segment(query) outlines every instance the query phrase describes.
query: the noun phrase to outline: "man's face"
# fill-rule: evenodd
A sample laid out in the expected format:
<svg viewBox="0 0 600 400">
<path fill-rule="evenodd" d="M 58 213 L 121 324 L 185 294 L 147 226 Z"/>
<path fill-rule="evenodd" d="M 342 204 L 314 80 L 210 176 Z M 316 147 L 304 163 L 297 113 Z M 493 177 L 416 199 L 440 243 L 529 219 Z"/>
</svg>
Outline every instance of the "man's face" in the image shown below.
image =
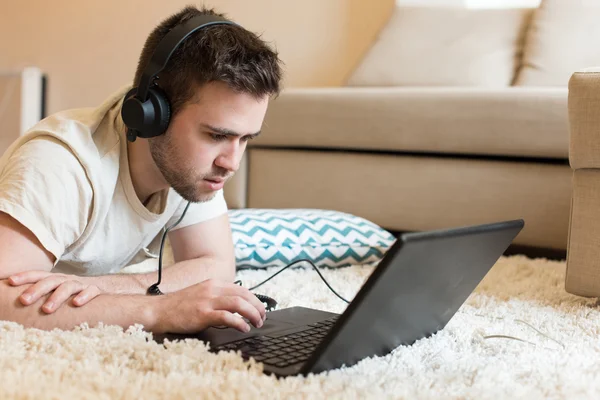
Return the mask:
<svg viewBox="0 0 600 400">
<path fill-rule="evenodd" d="M 258 99 L 248 94 L 236 93 L 223 83 L 214 82 L 201 86 L 196 97 L 187 103 L 173 119 L 164 135 L 149 139 L 150 150 L 154 161 L 168 184 L 181 196 L 186 200 L 194 202 L 202 202 L 210 200 L 239 167 L 248 140 L 255 136 L 260 132 L 268 103 L 268 96 Z"/>
</svg>

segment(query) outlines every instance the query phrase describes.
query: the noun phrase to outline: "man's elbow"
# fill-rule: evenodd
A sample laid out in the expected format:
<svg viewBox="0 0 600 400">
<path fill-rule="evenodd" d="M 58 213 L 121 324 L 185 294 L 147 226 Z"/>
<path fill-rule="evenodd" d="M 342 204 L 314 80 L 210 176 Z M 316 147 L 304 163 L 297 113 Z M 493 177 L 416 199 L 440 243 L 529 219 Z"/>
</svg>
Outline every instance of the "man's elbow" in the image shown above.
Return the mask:
<svg viewBox="0 0 600 400">
<path fill-rule="evenodd" d="M 194 279 L 194 283 L 199 283 L 205 280 L 211 279 L 215 279 L 232 283 L 235 281 L 236 275 L 235 259 L 231 260 L 213 256 L 205 256 L 194 259 L 195 264 L 193 268 L 197 271 L 197 275 Z"/>
<path fill-rule="evenodd" d="M 236 271 L 235 260 L 232 262 L 228 262 L 223 266 L 222 271 L 223 276 L 222 279 L 228 282 L 234 282 L 236 277 Z"/>
<path fill-rule="evenodd" d="M 7 279 L 0 279 L 0 321 L 10 321 L 18 323 L 26 327 L 38 328 L 39 318 L 35 313 L 36 305 L 33 303 L 30 310 L 19 301 L 19 297 L 23 291 L 32 285 L 30 284 L 17 287 L 11 285 Z M 44 302 L 47 296 L 45 296 L 40 300 L 38 300 L 37 306 L 40 306 L 39 302 Z"/>
<path fill-rule="evenodd" d="M 236 270 L 235 257 L 227 257 L 229 258 L 217 260 L 217 269 L 220 280 L 221 279 L 228 282 L 234 282 L 236 275 Z"/>
</svg>

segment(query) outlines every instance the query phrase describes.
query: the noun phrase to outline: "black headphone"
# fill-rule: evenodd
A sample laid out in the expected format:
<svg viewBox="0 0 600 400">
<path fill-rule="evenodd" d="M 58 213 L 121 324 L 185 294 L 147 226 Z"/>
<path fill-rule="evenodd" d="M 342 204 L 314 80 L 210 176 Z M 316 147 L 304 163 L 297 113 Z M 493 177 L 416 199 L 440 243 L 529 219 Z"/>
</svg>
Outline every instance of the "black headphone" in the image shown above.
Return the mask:
<svg viewBox="0 0 600 400">
<path fill-rule="evenodd" d="M 123 121 L 127 128 L 127 139 L 132 142 L 136 140 L 136 137 L 149 138 L 164 134 L 170 122 L 170 104 L 166 95 L 155 82 L 158 74 L 164 69 L 172 54 L 187 37 L 196 31 L 204 27 L 219 24 L 238 25 L 233 22 L 217 15 L 201 15 L 190 19 L 172 29 L 159 43 L 143 73 L 138 87 L 132 89 L 126 94 L 121 111 Z"/>
</svg>

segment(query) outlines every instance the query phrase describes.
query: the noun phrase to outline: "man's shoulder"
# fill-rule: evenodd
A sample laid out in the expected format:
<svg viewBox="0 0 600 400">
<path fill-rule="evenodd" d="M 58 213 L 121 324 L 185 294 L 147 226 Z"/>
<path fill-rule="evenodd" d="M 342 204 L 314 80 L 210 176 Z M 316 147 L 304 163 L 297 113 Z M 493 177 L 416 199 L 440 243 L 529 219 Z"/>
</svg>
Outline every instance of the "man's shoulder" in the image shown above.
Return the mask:
<svg viewBox="0 0 600 400">
<path fill-rule="evenodd" d="M 51 158 L 60 153 L 64 157 L 69 153 L 87 169 L 95 167 L 108 153 L 119 153 L 120 147 L 121 133 L 117 124 L 122 88 L 97 107 L 73 108 L 54 113 L 40 121 L 14 142 L 5 153 L 4 158 L 11 157 L 17 151 L 26 151 L 21 147 L 26 147 L 29 152 L 34 151 L 41 157 Z"/>
</svg>

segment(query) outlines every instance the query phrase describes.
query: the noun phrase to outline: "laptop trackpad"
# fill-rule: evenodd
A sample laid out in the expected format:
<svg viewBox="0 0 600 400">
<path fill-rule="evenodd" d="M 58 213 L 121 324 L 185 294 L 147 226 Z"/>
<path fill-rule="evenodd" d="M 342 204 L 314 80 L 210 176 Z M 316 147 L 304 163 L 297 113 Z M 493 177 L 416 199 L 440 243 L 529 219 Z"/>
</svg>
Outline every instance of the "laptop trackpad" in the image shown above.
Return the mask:
<svg viewBox="0 0 600 400">
<path fill-rule="evenodd" d="M 226 343 L 254 336 L 268 335 L 276 332 L 285 330 L 286 331 L 298 325 L 295 324 L 275 319 L 267 318 L 264 324 L 261 328 L 256 328 L 251 325 L 251 331 L 248 333 L 244 333 L 232 328 L 228 328 L 222 329 L 213 327 L 208 328 L 198 335 L 199 339 L 210 342 L 212 346 L 217 346 Z"/>
</svg>

